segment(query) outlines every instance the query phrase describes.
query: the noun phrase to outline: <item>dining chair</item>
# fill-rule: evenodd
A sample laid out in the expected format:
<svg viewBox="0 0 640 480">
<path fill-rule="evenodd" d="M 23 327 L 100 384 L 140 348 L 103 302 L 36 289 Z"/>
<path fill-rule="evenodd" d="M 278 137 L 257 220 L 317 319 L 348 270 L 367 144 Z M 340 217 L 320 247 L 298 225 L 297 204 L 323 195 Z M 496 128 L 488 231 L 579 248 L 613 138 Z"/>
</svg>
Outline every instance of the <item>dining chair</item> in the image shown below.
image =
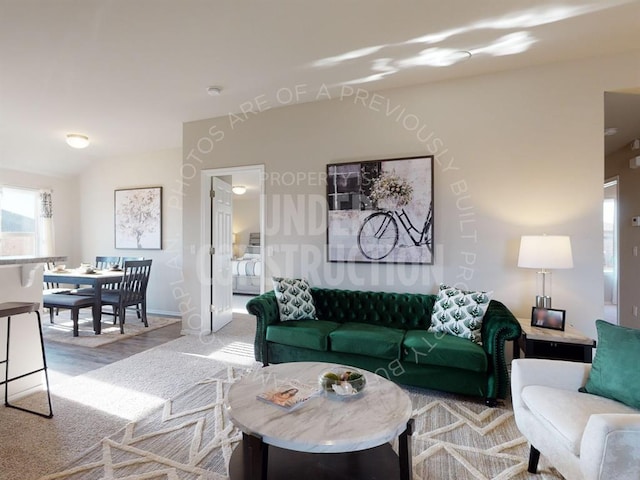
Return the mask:
<svg viewBox="0 0 640 480">
<path fill-rule="evenodd" d="M 114 313 L 114 325 L 119 320 L 120 331 L 123 335 L 126 312 L 126 307 L 133 306 L 139 307 L 141 319 L 146 327 L 148 327 L 146 304 L 146 292 L 148 284 L 152 260 L 133 260 L 124 262 L 124 273 L 122 281 L 118 284 L 118 288 L 114 290 L 107 290 L 102 292 L 102 305 L 109 305 L 113 307 Z"/>
<path fill-rule="evenodd" d="M 43 282 L 43 295 L 50 294 L 65 293 L 69 293 L 71 289 L 70 288 L 60 287 L 59 283 L 55 282 Z M 55 269 L 55 262 L 47 262 L 46 269 L 50 271 Z"/>
<path fill-rule="evenodd" d="M 59 283 L 55 282 L 43 282 L 43 295 L 56 294 L 65 294 L 70 293 L 71 289 L 67 287 L 61 287 Z M 55 262 L 47 262 L 46 269 L 50 271 L 55 269 Z M 53 323 L 53 317 L 54 309 L 50 307 L 49 311 L 51 319 L 51 323 Z M 58 315 L 60 309 L 56 308 L 55 311 L 55 315 Z"/>
<path fill-rule="evenodd" d="M 136 257 L 130 256 L 132 257 L 120 257 L 120 265 L 121 267 L 125 264 L 123 263 L 127 261 L 146 260 L 145 259 L 144 257 Z M 141 319 L 141 305 L 137 305 L 136 308 L 136 312 L 138 319 Z"/>
<path fill-rule="evenodd" d="M 108 269 L 116 265 L 120 265 L 121 258 L 116 256 L 96 256 L 95 261 L 95 267 L 100 270 Z"/>
<path fill-rule="evenodd" d="M 129 257 L 120 257 L 119 264 L 122 268 L 124 266 L 124 262 L 129 261 L 145 260 L 145 258 L 141 256 L 135 257 L 131 256 Z"/>
<path fill-rule="evenodd" d="M 111 268 L 115 265 L 120 266 L 120 257 L 114 256 L 95 256 L 95 265 L 96 269 L 101 270 L 105 270 Z M 89 295 L 91 296 L 95 294 L 95 291 L 93 287 L 84 287 L 80 288 L 76 287 L 71 293 L 77 295 Z M 117 288 L 117 284 L 106 284 L 102 286 L 103 290 L 106 289 L 112 289 Z"/>
</svg>

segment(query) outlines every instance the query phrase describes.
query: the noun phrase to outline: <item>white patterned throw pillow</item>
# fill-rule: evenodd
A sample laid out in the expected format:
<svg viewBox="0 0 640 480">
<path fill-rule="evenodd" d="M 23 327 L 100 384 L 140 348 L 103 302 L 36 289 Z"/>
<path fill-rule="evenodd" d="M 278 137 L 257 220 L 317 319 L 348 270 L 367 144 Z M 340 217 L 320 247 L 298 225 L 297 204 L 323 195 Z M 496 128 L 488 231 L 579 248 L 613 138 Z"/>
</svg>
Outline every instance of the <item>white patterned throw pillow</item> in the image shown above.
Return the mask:
<svg viewBox="0 0 640 480">
<path fill-rule="evenodd" d="M 281 321 L 299 320 L 308 319 L 316 319 L 316 311 L 309 283 L 304 279 L 296 279 L 277 277 L 273 277 L 274 290 L 279 309 L 280 317 Z"/>
<path fill-rule="evenodd" d="M 431 324 L 428 330 L 432 332 L 442 332 L 471 340 L 475 343 L 482 344 L 481 332 L 482 322 L 492 296 L 493 292 L 471 292 L 441 284 L 437 298 L 432 313 Z"/>
</svg>

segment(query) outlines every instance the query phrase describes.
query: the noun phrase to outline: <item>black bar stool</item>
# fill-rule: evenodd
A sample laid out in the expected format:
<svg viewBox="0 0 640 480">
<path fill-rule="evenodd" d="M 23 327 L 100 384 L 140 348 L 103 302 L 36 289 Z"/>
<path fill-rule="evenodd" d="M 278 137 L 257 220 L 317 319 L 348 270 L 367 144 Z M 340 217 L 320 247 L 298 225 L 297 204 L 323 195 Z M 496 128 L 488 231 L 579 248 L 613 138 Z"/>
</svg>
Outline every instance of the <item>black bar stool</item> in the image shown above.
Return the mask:
<svg viewBox="0 0 640 480">
<path fill-rule="evenodd" d="M 41 322 L 39 311 L 39 303 L 23 302 L 6 302 L 0 304 L 0 318 L 7 317 L 6 359 L 0 362 L 6 364 L 5 373 L 5 380 L 0 383 L 0 385 L 5 385 L 5 393 L 4 398 L 5 406 L 31 413 L 47 418 L 51 418 L 53 416 L 49 386 L 44 345 Z M 11 316 L 34 312 L 36 313 L 40 338 L 43 364 L 42 368 L 11 378 L 9 378 L 9 363 L 10 349 L 11 327 Z M 9 383 L 44 370 L 46 384 L 47 396 L 48 400 L 49 414 L 44 413 L 9 404 L 8 397 Z"/>
</svg>

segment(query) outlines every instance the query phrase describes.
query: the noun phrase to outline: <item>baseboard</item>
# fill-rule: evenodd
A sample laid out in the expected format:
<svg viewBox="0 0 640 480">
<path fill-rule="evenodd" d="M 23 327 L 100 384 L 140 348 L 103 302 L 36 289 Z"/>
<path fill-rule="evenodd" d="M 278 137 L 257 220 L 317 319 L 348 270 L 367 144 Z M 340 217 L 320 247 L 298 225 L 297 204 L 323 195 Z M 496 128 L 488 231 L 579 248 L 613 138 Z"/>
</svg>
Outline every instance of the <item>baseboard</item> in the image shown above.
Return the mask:
<svg viewBox="0 0 640 480">
<path fill-rule="evenodd" d="M 172 311 L 159 310 L 151 309 L 147 308 L 147 314 L 149 315 L 153 315 L 171 317 L 181 317 L 181 316 L 180 312 Z"/>
</svg>

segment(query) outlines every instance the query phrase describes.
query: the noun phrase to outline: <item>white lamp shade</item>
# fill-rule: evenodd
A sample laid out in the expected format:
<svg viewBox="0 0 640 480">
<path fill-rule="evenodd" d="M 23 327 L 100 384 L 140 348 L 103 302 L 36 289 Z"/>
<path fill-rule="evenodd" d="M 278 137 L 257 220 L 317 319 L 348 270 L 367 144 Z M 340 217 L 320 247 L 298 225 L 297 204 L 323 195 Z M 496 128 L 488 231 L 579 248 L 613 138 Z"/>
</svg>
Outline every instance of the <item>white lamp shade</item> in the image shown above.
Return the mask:
<svg viewBox="0 0 640 480">
<path fill-rule="evenodd" d="M 241 195 L 245 194 L 247 189 L 245 186 L 241 185 L 234 185 L 232 188 L 232 192 L 237 195 Z"/>
<path fill-rule="evenodd" d="M 564 269 L 573 268 L 572 252 L 570 240 L 570 236 L 548 235 L 541 235 L 539 236 L 522 236 L 521 239 L 518 263 L 518 267 L 529 268 L 552 269 Z"/>
</svg>

